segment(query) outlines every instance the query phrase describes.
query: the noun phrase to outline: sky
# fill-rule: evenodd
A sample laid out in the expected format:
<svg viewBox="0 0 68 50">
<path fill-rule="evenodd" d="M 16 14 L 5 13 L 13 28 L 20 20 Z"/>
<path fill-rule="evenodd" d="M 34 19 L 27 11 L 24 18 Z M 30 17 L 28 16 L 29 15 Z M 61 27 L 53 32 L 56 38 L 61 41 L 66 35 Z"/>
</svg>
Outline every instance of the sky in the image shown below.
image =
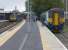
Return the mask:
<svg viewBox="0 0 68 50">
<path fill-rule="evenodd" d="M 25 9 L 25 1 L 27 0 L 0 0 L 0 8 L 4 8 L 6 10 L 4 11 L 9 11 L 15 9 L 16 6 L 18 10 L 21 11 L 25 11 L 26 7 Z"/>
</svg>

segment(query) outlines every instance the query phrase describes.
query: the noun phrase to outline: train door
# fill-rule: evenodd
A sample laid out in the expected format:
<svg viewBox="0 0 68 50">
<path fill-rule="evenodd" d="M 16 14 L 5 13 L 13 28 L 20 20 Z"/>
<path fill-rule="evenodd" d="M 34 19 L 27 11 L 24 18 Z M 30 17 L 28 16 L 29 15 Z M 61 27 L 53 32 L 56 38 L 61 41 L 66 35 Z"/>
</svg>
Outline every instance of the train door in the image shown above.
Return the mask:
<svg viewBox="0 0 68 50">
<path fill-rule="evenodd" d="M 58 26 L 60 23 L 60 17 L 59 13 L 55 12 L 57 13 L 53 13 L 52 19 L 54 20 L 52 22 L 54 26 Z"/>
<path fill-rule="evenodd" d="M 60 13 L 56 12 L 54 12 L 52 18 L 53 28 L 53 32 L 59 32 L 59 28 L 60 22 Z"/>
</svg>

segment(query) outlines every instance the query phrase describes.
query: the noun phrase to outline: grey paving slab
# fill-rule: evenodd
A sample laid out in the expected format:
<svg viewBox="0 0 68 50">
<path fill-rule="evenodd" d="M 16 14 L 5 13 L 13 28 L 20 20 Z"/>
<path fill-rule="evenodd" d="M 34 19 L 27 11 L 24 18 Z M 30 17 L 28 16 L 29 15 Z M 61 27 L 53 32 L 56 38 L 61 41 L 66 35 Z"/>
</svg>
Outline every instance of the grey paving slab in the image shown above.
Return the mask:
<svg viewBox="0 0 68 50">
<path fill-rule="evenodd" d="M 32 28 L 31 29 L 31 33 L 28 34 L 30 34 L 29 37 L 26 42 L 22 50 L 43 50 L 42 47 L 40 36 L 40 34 L 37 26 L 36 23 L 31 22 L 30 25 Z"/>
</svg>

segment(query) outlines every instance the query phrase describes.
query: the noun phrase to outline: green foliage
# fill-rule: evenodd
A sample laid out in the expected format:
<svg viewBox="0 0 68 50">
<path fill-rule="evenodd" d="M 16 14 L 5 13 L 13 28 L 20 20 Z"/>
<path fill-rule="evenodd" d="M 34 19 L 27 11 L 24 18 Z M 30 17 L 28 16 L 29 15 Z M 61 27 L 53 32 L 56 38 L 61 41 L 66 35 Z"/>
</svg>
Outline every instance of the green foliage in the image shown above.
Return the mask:
<svg viewBox="0 0 68 50">
<path fill-rule="evenodd" d="M 29 0 L 33 3 L 31 4 L 32 6 L 32 11 L 33 11 L 38 15 L 39 15 L 43 12 L 48 10 L 54 7 L 56 7 L 63 8 L 64 6 L 64 2 L 63 4 L 62 0 Z"/>
</svg>

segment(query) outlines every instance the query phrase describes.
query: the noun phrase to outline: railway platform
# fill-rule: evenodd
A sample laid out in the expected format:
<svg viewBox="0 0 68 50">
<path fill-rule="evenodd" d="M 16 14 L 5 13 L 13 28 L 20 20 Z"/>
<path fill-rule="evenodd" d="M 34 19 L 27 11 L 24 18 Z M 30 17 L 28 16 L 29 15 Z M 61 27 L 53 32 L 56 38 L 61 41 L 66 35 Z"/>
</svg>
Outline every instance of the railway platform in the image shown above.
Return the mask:
<svg viewBox="0 0 68 50">
<path fill-rule="evenodd" d="M 67 50 L 67 49 L 59 39 L 47 28 L 48 27 L 42 26 L 42 25 L 38 20 L 37 24 L 38 22 L 38 25 L 40 32 L 42 42 L 43 46 L 44 49 L 42 50 L 63 50 Z"/>
<path fill-rule="evenodd" d="M 59 39 L 46 27 L 41 24 L 41 22 L 37 21 L 38 22 L 28 21 L 23 21 L 21 22 L 17 25 L 13 27 L 13 28 L 8 30 L 3 33 L 2 34 L 1 36 L 0 34 L 0 50 L 67 50 L 67 49 Z"/>
</svg>

